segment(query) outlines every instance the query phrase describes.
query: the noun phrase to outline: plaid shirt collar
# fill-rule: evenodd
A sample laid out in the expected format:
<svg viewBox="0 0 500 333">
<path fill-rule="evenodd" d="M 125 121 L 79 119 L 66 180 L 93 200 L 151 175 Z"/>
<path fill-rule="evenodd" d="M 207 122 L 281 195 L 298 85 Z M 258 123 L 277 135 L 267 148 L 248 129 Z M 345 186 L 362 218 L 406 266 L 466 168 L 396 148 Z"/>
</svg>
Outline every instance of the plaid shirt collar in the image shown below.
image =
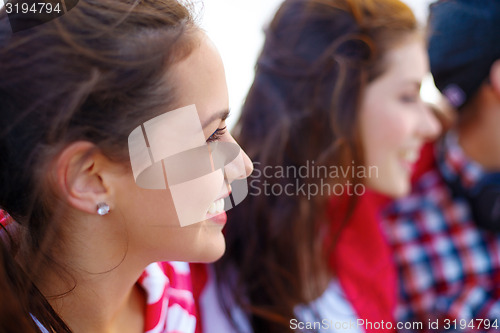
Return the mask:
<svg viewBox="0 0 500 333">
<path fill-rule="evenodd" d="M 460 182 L 464 188 L 468 189 L 474 186 L 482 177 L 485 173 L 484 169 L 476 162 L 467 157 L 461 146 L 459 145 L 457 132 L 449 131 L 445 136 L 438 146 L 436 151 L 438 168 L 445 179 L 451 182 L 456 181 L 458 177 Z"/>
</svg>

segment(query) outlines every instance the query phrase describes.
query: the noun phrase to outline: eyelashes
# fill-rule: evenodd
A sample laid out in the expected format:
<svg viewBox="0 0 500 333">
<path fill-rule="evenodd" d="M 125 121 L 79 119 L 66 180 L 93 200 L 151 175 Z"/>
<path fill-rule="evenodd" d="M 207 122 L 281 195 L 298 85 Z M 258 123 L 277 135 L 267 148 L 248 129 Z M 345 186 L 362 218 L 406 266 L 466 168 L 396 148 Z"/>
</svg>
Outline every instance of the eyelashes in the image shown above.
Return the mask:
<svg viewBox="0 0 500 333">
<path fill-rule="evenodd" d="M 224 128 L 218 128 L 206 141 L 207 143 L 212 142 L 218 141 L 226 132 L 227 126 L 222 127 Z"/>
<path fill-rule="evenodd" d="M 406 94 L 408 95 L 403 95 L 399 97 L 400 101 L 407 104 L 416 103 L 420 101 L 421 101 L 420 94 Z"/>
</svg>

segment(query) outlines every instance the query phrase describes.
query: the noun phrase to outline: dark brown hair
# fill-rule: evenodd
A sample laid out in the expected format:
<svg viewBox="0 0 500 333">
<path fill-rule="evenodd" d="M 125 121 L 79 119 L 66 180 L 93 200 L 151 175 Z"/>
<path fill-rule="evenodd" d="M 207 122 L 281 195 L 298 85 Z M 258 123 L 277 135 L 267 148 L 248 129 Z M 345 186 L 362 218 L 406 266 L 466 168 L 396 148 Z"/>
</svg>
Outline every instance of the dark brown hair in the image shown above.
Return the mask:
<svg viewBox="0 0 500 333">
<path fill-rule="evenodd" d="M 70 331 L 53 311 L 32 282 L 44 263 L 51 260 L 49 243 L 54 240 L 60 224 L 61 211 L 57 198 L 46 183 L 45 176 L 54 158 L 70 143 L 83 140 L 93 143 L 96 149 L 112 160 L 130 167 L 127 143 L 130 132 L 137 126 L 174 106 L 177 96 L 168 75 L 170 66 L 188 55 L 195 44 L 195 24 L 188 8 L 175 0 L 80 0 L 74 8 L 58 19 L 12 34 L 5 9 L 0 11 L 0 116 L 2 127 L 0 135 L 0 207 L 10 214 L 23 232 L 20 242 L 24 262 L 30 262 L 25 272 L 8 256 L 4 256 L 4 268 L 8 274 L 7 285 L 28 287 L 11 289 L 18 292 L 26 315 L 32 314 L 50 331 L 65 332 Z"/>
<path fill-rule="evenodd" d="M 265 44 L 257 63 L 255 79 L 246 99 L 236 131 L 237 140 L 255 164 L 254 176 L 250 176 L 250 195 L 243 203 L 229 212 L 229 223 L 226 228 L 227 252 L 215 266 L 220 301 L 228 312 L 232 305 L 225 301 L 230 296 L 247 316 L 254 332 L 290 332 L 289 323 L 294 316 L 294 307 L 299 304 L 308 303 L 322 294 L 332 273 L 326 262 L 334 246 L 325 247 L 325 238 L 334 239 L 344 221 L 330 221 L 325 213 L 328 196 L 284 195 L 252 195 L 253 189 L 264 193 L 264 181 L 271 186 L 278 184 L 284 189 L 289 183 L 296 187 L 316 183 L 319 179 L 287 177 L 265 177 L 262 169 L 266 167 L 293 167 L 297 169 L 312 161 L 318 166 L 363 165 L 363 148 L 360 143 L 358 121 L 362 97 L 366 86 L 382 74 L 387 68 L 386 53 L 417 31 L 417 23 L 411 10 L 399 0 L 285 0 L 267 30 Z M 357 183 L 360 179 L 342 179 L 329 181 Z"/>
</svg>

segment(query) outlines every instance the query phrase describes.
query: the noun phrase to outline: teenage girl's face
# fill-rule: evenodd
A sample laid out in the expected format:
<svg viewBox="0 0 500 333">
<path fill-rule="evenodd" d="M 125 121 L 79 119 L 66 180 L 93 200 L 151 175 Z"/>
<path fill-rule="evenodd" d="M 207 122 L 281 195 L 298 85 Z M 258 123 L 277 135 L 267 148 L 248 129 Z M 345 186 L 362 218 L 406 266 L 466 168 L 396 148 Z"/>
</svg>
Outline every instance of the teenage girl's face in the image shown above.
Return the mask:
<svg viewBox="0 0 500 333">
<path fill-rule="evenodd" d="M 373 189 L 390 196 L 397 197 L 407 194 L 410 189 L 410 177 L 421 147 L 425 141 L 437 135 L 440 130 L 440 126 L 428 107 L 423 102 L 420 97 L 420 85 L 428 70 L 428 57 L 423 43 L 419 38 L 414 38 L 389 51 L 386 57 L 388 67 L 387 71 L 367 86 L 362 104 L 360 117 L 361 139 L 364 149 L 365 162 L 367 167 L 376 166 L 377 173 L 371 171 L 371 178 L 366 179 L 366 184 Z"/>
<path fill-rule="evenodd" d="M 252 172 L 252 164 L 247 155 L 239 148 L 226 127 L 225 120 L 228 114 L 228 94 L 223 64 L 216 48 L 208 38 L 200 32 L 196 47 L 187 58 L 174 65 L 169 74 L 169 83 L 173 83 L 179 109 L 166 111 L 167 120 L 155 125 L 154 130 L 156 137 L 163 138 L 162 142 L 149 142 L 149 146 L 164 145 L 162 149 L 178 151 L 175 172 L 183 174 L 181 178 L 187 180 L 179 184 L 173 184 L 171 175 L 167 166 L 160 174 L 162 182 L 166 180 L 166 188 L 161 190 L 143 188 L 134 183 L 134 178 L 129 177 L 127 184 L 123 185 L 122 203 L 116 204 L 124 210 L 129 238 L 129 252 L 133 251 L 150 261 L 171 260 L 208 262 L 218 259 L 226 249 L 222 230 L 226 221 L 226 216 L 220 200 L 237 190 L 228 185 L 232 180 L 245 178 Z M 196 165 L 197 161 L 205 162 L 203 153 L 211 152 L 212 167 L 216 162 L 212 148 L 208 149 L 205 145 L 212 142 L 231 143 L 233 148 L 237 146 L 236 159 L 232 155 L 225 161 L 224 174 L 220 171 L 212 174 L 200 173 Z M 194 142 L 194 146 L 201 146 L 199 156 L 182 152 L 192 152 L 190 142 Z M 191 170 L 195 171 L 192 177 L 186 177 Z M 147 133 L 148 129 L 146 123 L 143 130 Z M 153 136 L 148 135 L 148 140 L 154 140 Z M 171 126 L 178 122 L 180 126 Z M 174 147 L 169 144 L 175 142 Z M 175 116 L 176 111 L 180 117 Z"/>
</svg>

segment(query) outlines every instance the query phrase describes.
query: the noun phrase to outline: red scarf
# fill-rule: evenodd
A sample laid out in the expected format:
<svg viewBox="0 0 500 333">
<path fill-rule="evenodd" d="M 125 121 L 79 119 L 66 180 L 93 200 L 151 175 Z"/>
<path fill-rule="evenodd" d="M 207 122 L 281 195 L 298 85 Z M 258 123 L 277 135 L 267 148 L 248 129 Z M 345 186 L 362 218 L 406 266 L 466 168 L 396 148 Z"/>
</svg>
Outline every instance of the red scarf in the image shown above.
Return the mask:
<svg viewBox="0 0 500 333">
<path fill-rule="evenodd" d="M 379 221 L 379 209 L 386 199 L 376 194 L 367 191 L 363 196 L 357 196 L 358 201 L 349 219 L 341 230 L 338 242 L 334 248 L 330 257 L 330 264 L 344 291 L 347 298 L 355 310 L 359 319 L 372 324 L 364 325 L 366 332 L 396 331 L 394 329 L 379 329 L 375 327 L 388 327 L 386 323 L 392 323 L 388 326 L 395 328 L 394 313 L 397 300 L 397 275 L 396 268 L 391 255 L 391 250 L 382 233 Z M 329 208 L 329 213 L 332 223 L 333 234 L 339 231 L 340 225 L 347 214 L 348 204 L 352 198 L 344 197 L 336 197 L 331 200 Z"/>
</svg>

